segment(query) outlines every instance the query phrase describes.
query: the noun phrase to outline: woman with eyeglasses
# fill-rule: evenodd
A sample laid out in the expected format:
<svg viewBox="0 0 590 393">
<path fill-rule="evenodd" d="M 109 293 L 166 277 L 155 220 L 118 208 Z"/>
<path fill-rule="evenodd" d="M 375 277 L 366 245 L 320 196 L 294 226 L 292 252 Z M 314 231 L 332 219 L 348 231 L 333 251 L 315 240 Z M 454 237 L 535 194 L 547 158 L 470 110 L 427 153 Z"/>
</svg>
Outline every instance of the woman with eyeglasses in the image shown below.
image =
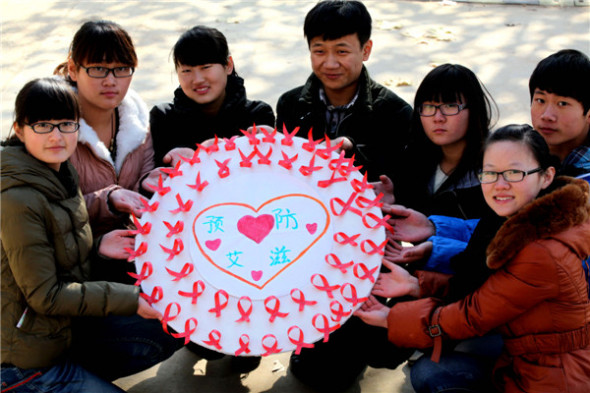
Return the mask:
<svg viewBox="0 0 590 393">
<path fill-rule="evenodd" d="M 490 242 L 485 240 L 485 233 L 478 230 L 485 220 L 480 221 L 465 251 L 454 258 L 456 274 L 451 278 L 431 272 L 417 271 L 412 275 L 395 264 L 385 261 L 391 272 L 380 274 L 372 294 L 383 296 L 411 295 L 421 300 L 398 303 L 390 309 L 371 298 L 357 314 L 367 323 L 387 327 L 390 341 L 402 347 L 432 348 L 432 358 L 422 357 L 411 369 L 412 384 L 417 392 L 440 392 L 452 389 L 474 392 L 588 392 L 590 387 L 590 306 L 588 283 L 581 263 L 590 253 L 590 186 L 585 180 L 566 177 L 554 177 L 557 158 L 550 155 L 548 146 L 542 136 L 527 125 L 512 125 L 498 129 L 488 137 L 484 150 L 482 170 L 479 175 L 482 191 L 487 203 L 496 215 L 507 219 Z M 504 343 L 501 356 L 492 365 L 485 361 L 486 353 L 466 353 L 466 339 L 490 333 L 501 333 Z M 473 276 L 472 271 L 480 271 L 480 276 Z"/>
<path fill-rule="evenodd" d="M 144 370 L 170 357 L 183 342 L 164 333 L 161 327 L 161 314 L 152 308 L 140 295 L 139 287 L 113 282 L 91 280 L 90 273 L 93 264 L 100 263 L 103 257 L 124 259 L 130 255 L 127 249 L 134 247 L 134 238 L 130 230 L 113 230 L 97 240 L 95 249 L 84 201 L 73 166 L 67 161 L 76 149 L 80 117 L 78 97 L 67 83 L 57 78 L 41 78 L 27 83 L 17 95 L 15 108 L 14 135 L 2 143 L 0 190 L 2 199 L 0 240 L 1 250 L 1 370 L 2 392 L 123 392 L 109 381 Z M 92 321 L 88 326 L 79 324 L 82 319 Z"/>
<path fill-rule="evenodd" d="M 395 202 L 429 215 L 436 214 L 464 218 L 479 218 L 487 208 L 480 191 L 476 171 L 481 148 L 490 126 L 494 101 L 472 71 L 462 65 L 454 64 L 443 64 L 429 72 L 418 87 L 415 97 L 411 133 L 411 140 L 405 149 L 402 161 L 406 163 L 403 169 L 397 170 L 393 181 Z"/>
<path fill-rule="evenodd" d="M 67 61 L 56 68 L 55 73 L 61 75 L 74 86 L 79 98 L 82 111 L 79 134 L 78 146 L 70 160 L 80 176 L 80 184 L 88 209 L 93 233 L 97 236 L 116 228 L 129 227 L 131 212 L 139 217 L 143 206 L 138 192 L 141 178 L 154 168 L 152 141 L 149 131 L 149 113 L 146 105 L 130 86 L 137 63 L 137 58 L 133 43 L 127 32 L 115 22 L 101 20 L 85 22 L 75 34 L 71 44 Z M 97 277 L 122 282 L 133 282 L 127 273 L 134 267 L 125 261 L 112 261 Z"/>
</svg>

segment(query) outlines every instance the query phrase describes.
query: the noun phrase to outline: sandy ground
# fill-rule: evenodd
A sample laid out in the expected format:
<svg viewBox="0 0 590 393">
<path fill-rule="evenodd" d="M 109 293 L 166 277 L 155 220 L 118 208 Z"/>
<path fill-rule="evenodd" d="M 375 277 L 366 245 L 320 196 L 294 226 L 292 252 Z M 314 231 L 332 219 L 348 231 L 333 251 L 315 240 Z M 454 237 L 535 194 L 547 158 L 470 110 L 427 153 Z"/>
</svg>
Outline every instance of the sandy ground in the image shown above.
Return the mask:
<svg viewBox="0 0 590 393">
<path fill-rule="evenodd" d="M 249 97 L 266 101 L 274 107 L 281 93 L 304 82 L 310 71 L 307 47 L 302 34 L 303 18 L 316 1 L 304 0 L 272 1 L 268 0 L 174 1 L 23 1 L 1 0 L 1 131 L 4 138 L 10 129 L 15 95 L 24 83 L 33 78 L 51 74 L 54 68 L 66 58 L 68 46 L 73 35 L 83 21 L 100 18 L 116 21 L 129 31 L 135 42 L 140 62 L 132 85 L 150 106 L 171 99 L 177 80 L 169 55 L 173 44 L 183 31 L 197 24 L 216 27 L 226 34 L 238 73 L 245 78 Z M 367 65 L 373 78 L 388 86 L 410 103 L 423 76 L 435 65 L 449 62 L 462 64 L 472 69 L 486 85 L 501 110 L 498 125 L 529 122 L 528 77 L 540 59 L 562 48 L 574 48 L 590 54 L 590 7 L 555 7 L 470 3 L 380 0 L 365 2 L 374 19 L 373 52 Z M 261 366 L 252 373 L 240 375 L 230 373 L 228 359 L 208 362 L 183 349 L 167 361 L 141 373 L 117 381 L 118 385 L 132 393 L 196 392 L 310 392 L 291 376 L 287 367 L 290 354 L 280 354 L 263 359 Z M 394 371 L 369 369 L 349 392 L 412 392 L 406 364 Z"/>
</svg>

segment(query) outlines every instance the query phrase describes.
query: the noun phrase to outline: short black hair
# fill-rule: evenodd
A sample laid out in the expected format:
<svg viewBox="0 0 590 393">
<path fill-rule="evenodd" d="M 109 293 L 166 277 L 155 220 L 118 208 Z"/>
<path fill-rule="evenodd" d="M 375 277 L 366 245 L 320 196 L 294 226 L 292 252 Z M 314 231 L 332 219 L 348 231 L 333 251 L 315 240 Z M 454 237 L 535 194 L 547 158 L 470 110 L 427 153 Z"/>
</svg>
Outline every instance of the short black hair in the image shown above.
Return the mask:
<svg viewBox="0 0 590 393">
<path fill-rule="evenodd" d="M 531 102 L 536 88 L 561 96 L 574 98 L 581 103 L 586 114 L 590 108 L 590 58 L 582 52 L 572 49 L 563 49 L 547 57 L 539 62 L 532 74 L 529 80 L 529 87 Z"/>
<path fill-rule="evenodd" d="M 218 30 L 214 28 L 199 25 L 192 28 L 183 33 L 179 38 L 173 48 L 173 58 L 176 69 L 181 65 L 194 66 L 209 64 L 220 64 L 224 66 L 228 64 L 230 54 L 226 37 Z"/>
<path fill-rule="evenodd" d="M 326 40 L 332 40 L 340 38 L 347 35 L 356 33 L 360 42 L 361 47 L 370 39 L 372 26 L 372 20 L 368 11 L 362 2 L 354 0 L 325 0 L 318 3 L 310 10 L 306 16 L 304 24 L 304 33 L 309 45 L 312 39 L 319 36 Z"/>
</svg>

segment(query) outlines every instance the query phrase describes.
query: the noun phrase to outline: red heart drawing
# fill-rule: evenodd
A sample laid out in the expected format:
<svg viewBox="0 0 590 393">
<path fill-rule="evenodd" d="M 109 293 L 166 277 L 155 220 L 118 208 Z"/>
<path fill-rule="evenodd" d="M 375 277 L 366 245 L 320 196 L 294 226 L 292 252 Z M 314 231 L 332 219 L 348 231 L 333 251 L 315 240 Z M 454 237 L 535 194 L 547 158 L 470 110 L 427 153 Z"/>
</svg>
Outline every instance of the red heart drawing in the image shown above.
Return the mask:
<svg viewBox="0 0 590 393">
<path fill-rule="evenodd" d="M 312 223 L 314 224 L 306 224 L 306 227 L 309 233 L 312 235 L 316 232 L 317 228 L 317 223 Z"/>
<path fill-rule="evenodd" d="M 224 202 L 207 207 L 198 213 L 193 222 L 193 233 L 199 253 L 195 258 L 203 257 L 221 272 L 261 290 L 268 284 L 300 259 L 317 243 L 323 238 L 330 226 L 330 217 L 328 209 L 320 200 L 303 194 L 288 194 L 269 199 L 257 207 L 237 202 Z M 301 225 L 297 225 L 297 217 L 302 217 Z M 294 211 L 293 206 L 299 211 Z"/>
<path fill-rule="evenodd" d="M 259 281 L 262 276 L 263 272 L 259 270 L 257 271 L 253 271 L 252 270 L 251 275 L 254 281 Z"/>
<path fill-rule="evenodd" d="M 205 242 L 205 246 L 211 250 L 214 251 L 216 251 L 219 247 L 221 243 L 221 239 L 217 239 L 213 240 L 209 240 Z"/>
<path fill-rule="evenodd" d="M 242 217 L 237 223 L 238 231 L 250 239 L 260 244 L 273 228 L 275 221 L 273 216 L 268 214 L 262 214 L 261 216 L 255 217 L 248 215 Z"/>
</svg>

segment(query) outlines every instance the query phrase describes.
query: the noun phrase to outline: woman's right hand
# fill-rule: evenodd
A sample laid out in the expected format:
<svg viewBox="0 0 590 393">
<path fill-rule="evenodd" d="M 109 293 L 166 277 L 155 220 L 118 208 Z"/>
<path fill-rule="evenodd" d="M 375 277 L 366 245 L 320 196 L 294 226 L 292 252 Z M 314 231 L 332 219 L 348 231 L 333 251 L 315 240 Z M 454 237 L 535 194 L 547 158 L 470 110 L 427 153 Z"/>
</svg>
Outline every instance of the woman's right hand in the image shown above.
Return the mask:
<svg viewBox="0 0 590 393">
<path fill-rule="evenodd" d="M 399 247 L 396 243 L 388 242 L 384 252 L 384 258 L 393 263 L 410 263 L 429 258 L 432 252 L 433 244 L 431 241 L 427 241 L 414 246 Z"/>
<path fill-rule="evenodd" d="M 378 296 L 390 298 L 398 297 L 408 295 L 415 297 L 419 297 L 419 286 L 418 279 L 410 274 L 407 270 L 396 264 L 383 259 L 383 265 L 388 268 L 391 272 L 384 272 L 380 273 L 372 290 L 371 294 Z"/>
<path fill-rule="evenodd" d="M 162 314 L 158 311 L 151 307 L 147 301 L 143 298 L 140 296 L 138 300 L 138 307 L 137 314 L 145 319 L 155 319 L 162 320 Z"/>
<path fill-rule="evenodd" d="M 435 228 L 433 223 L 423 214 L 415 210 L 407 208 L 401 205 L 389 205 L 385 204 L 382 208 L 383 212 L 392 216 L 387 222 L 393 227 L 394 233 L 388 233 L 388 237 L 392 240 L 414 243 L 421 242 L 427 239 L 431 236 L 435 235 Z"/>
</svg>

